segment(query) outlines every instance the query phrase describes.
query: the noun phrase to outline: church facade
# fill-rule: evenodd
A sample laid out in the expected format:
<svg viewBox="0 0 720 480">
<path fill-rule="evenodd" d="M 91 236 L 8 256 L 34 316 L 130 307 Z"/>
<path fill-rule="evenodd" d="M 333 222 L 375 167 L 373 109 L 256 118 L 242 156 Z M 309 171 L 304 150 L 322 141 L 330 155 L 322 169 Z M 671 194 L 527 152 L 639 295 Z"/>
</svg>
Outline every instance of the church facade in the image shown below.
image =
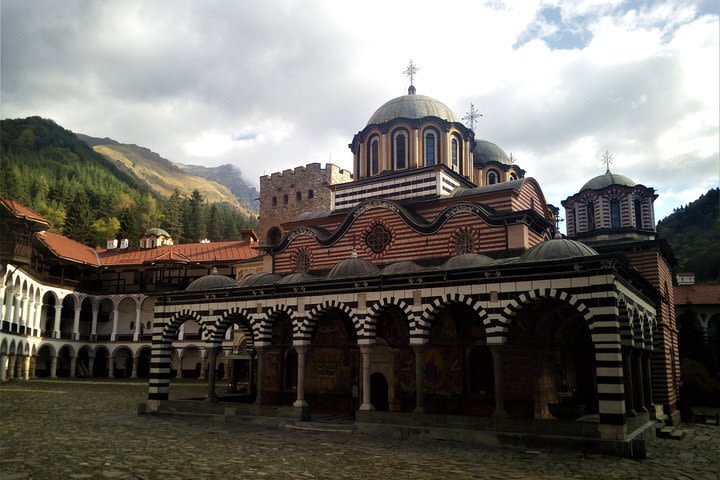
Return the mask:
<svg viewBox="0 0 720 480">
<path fill-rule="evenodd" d="M 640 456 L 643 443 L 653 438 L 657 421 L 677 422 L 677 344 L 673 318 L 662 282 L 673 260 L 668 248 L 654 236 L 653 190 L 603 181 L 581 191 L 583 207 L 566 200 L 568 223 L 589 213 L 588 198 L 596 198 L 596 224 L 581 219 L 565 239 L 556 230 L 557 209 L 547 203 L 540 187 L 496 145 L 478 139 L 443 102 L 418 94 L 412 85 L 407 94 L 382 105 L 349 144 L 354 160 L 352 181 L 328 184 L 314 208 L 287 219 L 262 202 L 291 197 L 285 172 L 264 179 L 261 194 L 261 231 L 274 235 L 261 235 L 264 272 L 236 281 L 219 274 L 207 275 L 185 289 L 156 296 L 147 412 L 161 412 L 169 399 L 172 350 L 178 330 L 189 320 L 202 326 L 208 359 L 209 399 L 216 400 L 214 364 L 219 355 L 237 360 L 231 380 L 243 386 L 258 415 L 287 415 L 301 420 L 329 411 L 355 419 L 356 425 L 461 426 L 505 438 L 569 437 L 619 454 Z M 614 200 L 621 202 L 621 225 L 614 223 Z M 308 187 L 292 185 L 302 196 Z M 642 213 L 632 213 L 639 198 Z M 611 196 L 606 210 L 603 195 Z"/>
</svg>

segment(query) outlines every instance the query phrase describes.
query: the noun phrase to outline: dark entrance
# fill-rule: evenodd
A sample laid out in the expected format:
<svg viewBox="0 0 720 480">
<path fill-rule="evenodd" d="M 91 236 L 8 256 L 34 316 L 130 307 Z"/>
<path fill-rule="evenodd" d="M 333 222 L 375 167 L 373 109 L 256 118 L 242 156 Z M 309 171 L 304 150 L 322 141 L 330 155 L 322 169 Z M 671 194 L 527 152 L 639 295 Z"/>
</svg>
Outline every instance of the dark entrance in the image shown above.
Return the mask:
<svg viewBox="0 0 720 480">
<path fill-rule="evenodd" d="M 389 407 L 388 394 L 388 384 L 384 375 L 377 372 L 370 375 L 371 398 L 371 402 L 377 411 L 387 411 Z"/>
</svg>

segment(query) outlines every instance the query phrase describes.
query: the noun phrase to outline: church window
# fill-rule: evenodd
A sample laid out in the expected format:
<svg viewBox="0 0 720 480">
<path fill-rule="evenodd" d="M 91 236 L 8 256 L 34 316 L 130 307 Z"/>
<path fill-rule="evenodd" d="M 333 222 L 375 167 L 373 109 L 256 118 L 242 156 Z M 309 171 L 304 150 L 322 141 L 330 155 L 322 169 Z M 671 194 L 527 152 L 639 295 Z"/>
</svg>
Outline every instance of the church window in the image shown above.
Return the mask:
<svg viewBox="0 0 720 480">
<path fill-rule="evenodd" d="M 487 185 L 491 185 L 495 184 L 499 182 L 499 173 L 495 170 L 489 170 L 487 174 Z"/>
<path fill-rule="evenodd" d="M 591 231 L 595 230 L 595 211 L 593 202 L 588 202 L 586 206 L 587 222 L 587 231 Z"/>
<path fill-rule="evenodd" d="M 379 141 L 378 137 L 375 137 L 370 140 L 370 146 L 368 150 L 367 167 L 367 176 L 375 175 L 379 173 Z"/>
<path fill-rule="evenodd" d="M 300 252 L 296 259 L 296 271 L 299 273 L 306 273 L 310 270 L 311 258 L 307 252 Z"/>
<path fill-rule="evenodd" d="M 434 165 L 437 163 L 438 135 L 433 129 L 429 129 L 424 132 L 423 138 L 424 150 L 424 165 L 427 166 Z"/>
<path fill-rule="evenodd" d="M 516 180 L 518 179 L 517 175 L 513 172 L 511 172 L 509 176 L 509 180 L 512 181 Z"/>
<path fill-rule="evenodd" d="M 366 236 L 366 243 L 372 252 L 378 254 L 383 252 L 392 239 L 391 232 L 387 228 L 380 224 L 376 224 Z"/>
<path fill-rule="evenodd" d="M 611 224 L 611 228 L 621 228 L 620 202 L 616 199 L 612 199 L 610 202 Z"/>
<path fill-rule="evenodd" d="M 311 188 L 311 190 L 308 190 L 307 194 L 307 198 L 310 199 L 314 198 L 314 192 Z"/>
<path fill-rule="evenodd" d="M 470 253 L 473 253 L 474 249 L 474 236 L 467 232 L 460 232 L 457 236 L 455 242 L 455 253 L 458 255 Z"/>
<path fill-rule="evenodd" d="M 636 228 L 643 228 L 642 215 L 642 207 L 641 202 L 639 199 L 635 199 L 634 202 L 634 206 L 635 224 Z"/>
<path fill-rule="evenodd" d="M 457 138 L 453 137 L 451 143 L 451 158 L 453 170 L 458 170 L 459 148 Z"/>
<path fill-rule="evenodd" d="M 393 155 L 394 169 L 399 170 L 406 169 L 408 165 L 408 160 L 407 155 L 408 151 L 407 144 L 407 133 L 401 130 L 393 134 Z"/>
<path fill-rule="evenodd" d="M 302 195 L 300 191 L 297 191 L 295 195 L 296 201 L 301 201 L 301 199 Z"/>
<path fill-rule="evenodd" d="M 283 198 L 283 202 L 286 206 L 288 204 L 289 198 L 287 194 L 284 194 Z"/>
<path fill-rule="evenodd" d="M 277 198 L 278 197 L 274 196 L 272 198 L 272 206 L 277 206 Z"/>
</svg>

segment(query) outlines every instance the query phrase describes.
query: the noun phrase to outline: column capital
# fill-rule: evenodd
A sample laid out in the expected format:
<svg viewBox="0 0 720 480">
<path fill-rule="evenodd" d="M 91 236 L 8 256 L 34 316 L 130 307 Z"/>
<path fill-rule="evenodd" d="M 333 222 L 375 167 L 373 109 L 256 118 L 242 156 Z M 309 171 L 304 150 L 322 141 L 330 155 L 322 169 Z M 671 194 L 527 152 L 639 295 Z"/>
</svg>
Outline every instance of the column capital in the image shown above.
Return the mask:
<svg viewBox="0 0 720 480">
<path fill-rule="evenodd" d="M 359 348 L 362 354 L 369 354 L 371 353 L 373 349 L 373 345 L 365 344 L 363 345 L 359 345 Z"/>
</svg>

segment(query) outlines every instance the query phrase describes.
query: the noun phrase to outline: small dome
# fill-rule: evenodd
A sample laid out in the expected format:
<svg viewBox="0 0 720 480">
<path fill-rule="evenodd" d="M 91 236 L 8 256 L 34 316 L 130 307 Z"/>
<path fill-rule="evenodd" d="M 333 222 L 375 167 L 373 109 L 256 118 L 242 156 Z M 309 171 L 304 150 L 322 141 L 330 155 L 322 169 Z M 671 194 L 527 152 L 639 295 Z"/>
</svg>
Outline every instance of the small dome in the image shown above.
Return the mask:
<svg viewBox="0 0 720 480">
<path fill-rule="evenodd" d="M 250 275 L 244 278 L 240 281 L 239 286 L 243 287 L 247 287 L 263 285 L 268 285 L 274 283 L 282 278 L 279 274 L 265 272 Z"/>
<path fill-rule="evenodd" d="M 284 276 L 281 279 L 276 282 L 279 284 L 293 284 L 313 281 L 318 280 L 318 277 L 305 273 L 295 273 Z"/>
<path fill-rule="evenodd" d="M 392 120 L 398 118 L 419 119 L 430 116 L 437 117 L 450 122 L 459 122 L 458 118 L 450 108 L 438 100 L 422 95 L 410 94 L 392 99 L 380 107 L 372 116 L 366 125 L 385 123 Z"/>
<path fill-rule="evenodd" d="M 387 266 L 382 270 L 381 274 L 384 275 L 412 274 L 421 272 L 426 270 L 428 268 L 422 267 L 411 261 L 402 261 L 394 263 Z"/>
<path fill-rule="evenodd" d="M 145 235 L 149 235 L 160 236 L 170 237 L 170 234 L 163 229 L 159 228 L 149 228 L 145 233 Z"/>
<path fill-rule="evenodd" d="M 215 267 L 213 267 L 212 272 L 208 275 L 199 278 L 190 283 L 186 289 L 186 291 L 200 291 L 238 286 L 237 282 L 231 278 L 223 275 L 220 275 Z"/>
<path fill-rule="evenodd" d="M 370 261 L 357 257 L 357 255 L 354 251 L 351 257 L 340 261 L 331 269 L 327 276 L 328 279 L 339 278 L 358 277 L 373 274 L 379 272 L 379 268 Z"/>
<path fill-rule="evenodd" d="M 454 256 L 447 260 L 443 265 L 443 270 L 451 270 L 469 268 L 485 266 L 492 261 L 492 258 L 481 254 L 471 253 L 467 253 Z"/>
<path fill-rule="evenodd" d="M 560 238 L 547 240 L 532 247 L 523 253 L 519 260 L 521 262 L 534 262 L 558 260 L 574 258 L 594 256 L 599 254 L 595 250 L 580 242 L 572 240 Z"/>
<path fill-rule="evenodd" d="M 596 176 L 585 184 L 580 191 L 591 190 L 599 190 L 614 185 L 618 185 L 630 187 L 636 186 L 636 183 L 624 175 L 609 173 L 609 172 L 602 175 Z"/>
<path fill-rule="evenodd" d="M 512 162 L 509 156 L 497 145 L 488 141 L 482 140 L 475 140 L 475 143 L 473 151 L 473 162 L 474 166 L 481 166 L 488 162 L 493 161 L 508 165 L 512 165 Z"/>
</svg>

